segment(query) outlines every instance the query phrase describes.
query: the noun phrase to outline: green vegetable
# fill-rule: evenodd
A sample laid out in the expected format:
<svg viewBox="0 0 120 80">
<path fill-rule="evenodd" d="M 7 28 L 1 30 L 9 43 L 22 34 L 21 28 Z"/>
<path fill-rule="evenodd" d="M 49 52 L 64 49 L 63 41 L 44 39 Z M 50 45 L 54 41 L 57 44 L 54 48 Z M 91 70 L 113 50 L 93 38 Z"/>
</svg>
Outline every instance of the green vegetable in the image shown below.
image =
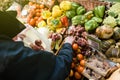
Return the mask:
<svg viewBox="0 0 120 80">
<path fill-rule="evenodd" d="M 116 3 L 111 6 L 113 7 L 110 7 L 108 11 L 108 15 L 113 16 L 111 17 L 116 17 L 120 12 L 120 3 Z"/>
<path fill-rule="evenodd" d="M 94 13 L 96 17 L 98 17 L 103 18 L 105 11 L 105 6 L 101 5 L 103 6 L 98 6 L 94 8 Z"/>
<path fill-rule="evenodd" d="M 78 15 L 72 18 L 72 24 L 75 25 L 81 24 L 82 25 L 85 23 L 86 19 L 87 18 L 83 15 Z"/>
<path fill-rule="evenodd" d="M 102 18 L 94 17 L 91 19 L 94 20 L 99 23 L 103 22 L 102 21 Z"/>
<path fill-rule="evenodd" d="M 92 18 L 94 16 L 93 11 L 88 11 L 88 12 L 84 14 L 88 20 Z"/>
<path fill-rule="evenodd" d="M 120 14 L 118 14 L 118 17 L 116 19 L 117 25 L 120 25 Z"/>
<path fill-rule="evenodd" d="M 59 24 L 59 20 L 55 19 L 53 21 L 52 19 L 52 24 L 56 25 L 55 26 Z"/>
<path fill-rule="evenodd" d="M 14 1 L 15 0 L 0 0 L 0 11 L 6 11 L 11 5 L 12 7 L 12 5 Z"/>
<path fill-rule="evenodd" d="M 76 14 L 77 13 L 73 10 L 69 10 L 71 11 L 66 11 L 66 16 L 69 18 L 71 18 L 75 16 Z"/>
<path fill-rule="evenodd" d="M 85 8 L 83 6 L 79 6 L 81 7 L 78 7 L 76 11 L 77 13 L 77 15 L 81 15 L 85 13 Z"/>
<path fill-rule="evenodd" d="M 85 30 L 89 32 L 90 31 L 94 30 L 98 27 L 98 23 L 94 20 L 89 20 L 89 21 L 85 23 Z"/>
<path fill-rule="evenodd" d="M 117 23 L 114 17 L 110 16 L 106 17 L 103 21 L 103 24 L 110 25 L 108 26 L 114 27 L 118 24 Z"/>
<path fill-rule="evenodd" d="M 60 38 L 59 39 L 55 41 L 55 48 L 57 51 L 60 47 L 60 44 L 62 40 L 62 35 L 59 35 Z"/>
<path fill-rule="evenodd" d="M 116 19 L 117 25 L 120 25 L 120 19 Z"/>
<path fill-rule="evenodd" d="M 72 2 L 71 5 L 72 7 L 71 8 L 72 10 L 76 10 L 80 5 L 77 3 L 76 2 Z"/>
<path fill-rule="evenodd" d="M 118 15 L 116 13 L 111 11 L 112 12 L 108 12 L 108 16 L 109 15 L 113 17 L 116 17 Z"/>
</svg>

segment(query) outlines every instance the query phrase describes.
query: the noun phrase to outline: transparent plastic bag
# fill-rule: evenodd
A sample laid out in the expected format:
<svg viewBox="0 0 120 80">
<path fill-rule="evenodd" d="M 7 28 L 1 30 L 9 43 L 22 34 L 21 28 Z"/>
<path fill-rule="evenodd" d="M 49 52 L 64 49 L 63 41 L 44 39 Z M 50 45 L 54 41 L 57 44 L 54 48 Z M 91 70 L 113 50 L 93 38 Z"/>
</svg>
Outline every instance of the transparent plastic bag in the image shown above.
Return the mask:
<svg viewBox="0 0 120 80">
<path fill-rule="evenodd" d="M 41 44 L 46 51 L 50 51 L 51 53 L 51 44 L 49 40 L 41 33 L 39 32 L 34 28 L 29 25 L 25 25 L 28 27 L 19 34 L 21 34 L 25 35 L 25 36 L 22 41 L 23 41 L 25 46 L 30 47 L 31 42 L 32 43 L 35 43 L 36 40 L 41 40 L 42 42 L 42 44 Z"/>
</svg>

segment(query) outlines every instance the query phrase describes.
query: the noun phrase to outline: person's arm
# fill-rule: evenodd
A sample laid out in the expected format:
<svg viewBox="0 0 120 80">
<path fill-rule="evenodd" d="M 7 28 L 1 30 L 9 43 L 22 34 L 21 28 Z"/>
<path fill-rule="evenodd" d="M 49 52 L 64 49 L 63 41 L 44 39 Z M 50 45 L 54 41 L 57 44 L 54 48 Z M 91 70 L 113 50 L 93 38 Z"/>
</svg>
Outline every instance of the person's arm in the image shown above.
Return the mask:
<svg viewBox="0 0 120 80">
<path fill-rule="evenodd" d="M 72 49 L 72 45 L 74 38 L 72 37 L 67 37 L 65 40 L 64 44 L 63 45 L 56 58 L 56 65 L 53 73 L 50 79 L 51 80 L 65 80 L 65 79 L 69 74 L 70 69 L 72 60 L 72 56 L 73 50 Z"/>
<path fill-rule="evenodd" d="M 6 64 L 5 67 L 4 71 L 2 73 L 2 79 L 5 80 L 11 79 L 12 80 L 39 80 L 37 79 L 44 80 L 49 80 L 49 75 L 52 74 L 52 73 L 54 69 L 56 57 L 50 52 L 44 51 L 42 50 L 36 51 L 24 46 L 21 42 L 6 42 L 3 44 L 2 42 L 1 46 L 4 45 L 11 45 L 9 46 L 5 46 L 5 48 L 3 49 L 1 49 L 1 54 L 0 56 L 3 56 L 5 63 Z M 0 77 L 1 79 L 1 75 Z"/>
</svg>

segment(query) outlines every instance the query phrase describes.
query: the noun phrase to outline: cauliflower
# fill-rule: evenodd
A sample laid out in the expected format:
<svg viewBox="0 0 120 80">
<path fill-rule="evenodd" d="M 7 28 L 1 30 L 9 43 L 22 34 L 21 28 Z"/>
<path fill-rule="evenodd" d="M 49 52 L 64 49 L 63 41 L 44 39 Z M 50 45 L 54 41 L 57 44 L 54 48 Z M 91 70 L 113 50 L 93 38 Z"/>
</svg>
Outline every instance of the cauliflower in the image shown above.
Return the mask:
<svg viewBox="0 0 120 80">
<path fill-rule="evenodd" d="M 111 9 L 108 10 L 108 15 L 115 17 L 120 13 L 120 3 L 116 3 L 112 5 L 113 6 L 109 8 Z"/>
<path fill-rule="evenodd" d="M 117 24 L 116 19 L 114 18 L 115 17 L 110 16 L 106 17 L 103 21 L 103 24 L 108 25 L 112 27 L 115 27 Z"/>
</svg>

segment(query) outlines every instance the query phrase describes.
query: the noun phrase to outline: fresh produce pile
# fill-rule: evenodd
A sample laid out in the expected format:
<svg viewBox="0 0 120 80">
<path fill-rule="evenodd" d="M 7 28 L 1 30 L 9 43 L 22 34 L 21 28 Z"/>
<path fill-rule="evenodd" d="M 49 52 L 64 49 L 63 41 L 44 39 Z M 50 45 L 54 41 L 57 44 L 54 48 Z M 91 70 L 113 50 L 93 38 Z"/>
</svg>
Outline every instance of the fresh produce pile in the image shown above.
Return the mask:
<svg viewBox="0 0 120 80">
<path fill-rule="evenodd" d="M 41 13 L 43 9 L 48 9 L 46 8 L 45 7 L 43 4 L 38 4 L 34 2 L 29 2 L 29 4 L 28 4 L 30 9 L 29 12 L 29 14 L 27 16 L 27 23 L 28 23 L 32 26 L 34 26 L 32 27 L 39 25 L 37 24 L 44 19 L 41 17 Z"/>
<path fill-rule="evenodd" d="M 52 40 L 51 41 L 51 50 L 54 52 L 58 52 L 63 42 L 65 37 L 70 35 L 75 36 L 75 41 L 72 45 L 73 51 L 74 49 L 73 57 L 73 61 L 71 65 L 71 70 L 69 75 L 69 79 L 72 80 L 77 80 L 84 79 L 85 76 L 88 79 L 100 80 L 101 77 L 105 77 L 108 72 L 111 68 L 115 66 L 116 65 L 111 65 L 110 62 L 116 64 L 116 62 L 120 62 L 119 57 L 120 59 L 120 3 L 115 3 L 110 6 L 106 5 L 99 5 L 94 7 L 93 10 L 87 10 L 84 6 L 80 4 L 75 2 L 66 1 L 62 1 L 58 4 L 56 4 L 50 9 L 43 4 L 33 2 L 29 2 L 28 7 L 28 14 L 26 18 L 27 19 L 26 23 L 27 23 L 33 27 L 40 32 L 42 32 L 41 28 L 45 28 L 50 31 L 47 31 L 47 38 Z"/>
<path fill-rule="evenodd" d="M 13 0 L 3 0 L 5 1 L 1 0 L 0 1 L 0 11 L 4 11 L 10 7 L 10 6 L 13 2 Z"/>
</svg>

